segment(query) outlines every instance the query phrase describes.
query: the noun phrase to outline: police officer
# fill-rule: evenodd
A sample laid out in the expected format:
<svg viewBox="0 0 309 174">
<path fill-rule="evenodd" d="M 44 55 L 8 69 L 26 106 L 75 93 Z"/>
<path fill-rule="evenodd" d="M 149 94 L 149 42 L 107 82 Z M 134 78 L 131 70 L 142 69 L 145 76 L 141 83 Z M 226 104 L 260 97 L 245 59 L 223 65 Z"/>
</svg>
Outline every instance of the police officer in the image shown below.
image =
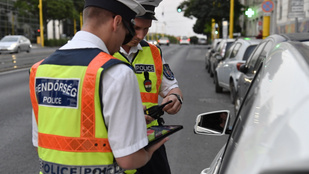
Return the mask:
<svg viewBox="0 0 309 174">
<path fill-rule="evenodd" d="M 148 108 L 158 104 L 159 95 L 163 98 L 162 103 L 172 100 L 173 102 L 165 106 L 163 110 L 170 114 L 176 114 L 181 108 L 183 97 L 177 81 L 169 66 L 162 57 L 161 49 L 143 40 L 152 24 L 152 20 L 156 20 L 154 11 L 161 1 L 162 0 L 138 0 L 146 10 L 146 14 L 135 17 L 135 30 L 136 34 L 128 44 L 122 45 L 119 52 L 113 55 L 117 58 L 131 64 L 135 68 L 135 72 L 138 80 L 141 95 L 143 104 Z M 149 163 L 145 166 L 137 170 L 138 173 L 149 174 L 167 174 L 171 173 L 166 154 L 165 147 L 161 146 L 154 154 Z M 158 121 L 146 115 L 147 124 L 148 123 L 147 127 L 160 124 Z M 128 173 L 135 173 L 133 172 L 125 171 Z"/>
<path fill-rule="evenodd" d="M 145 14 L 145 9 L 134 0 L 85 0 L 85 7 L 83 13 L 84 24 L 81 31 L 77 32 L 71 41 L 62 47 L 47 58 L 33 65 L 30 71 L 29 83 L 31 100 L 33 109 L 33 143 L 38 149 L 40 164 L 40 173 L 56 174 L 73 173 L 123 173 L 124 169 L 134 169 L 145 165 L 150 159 L 154 151 L 167 141 L 167 138 L 151 147 L 144 148 L 148 143 L 144 115 L 136 78 L 131 68 L 123 62 L 110 56 L 118 51 L 121 45 L 129 41 L 135 34 L 133 26 L 134 16 Z"/>
</svg>

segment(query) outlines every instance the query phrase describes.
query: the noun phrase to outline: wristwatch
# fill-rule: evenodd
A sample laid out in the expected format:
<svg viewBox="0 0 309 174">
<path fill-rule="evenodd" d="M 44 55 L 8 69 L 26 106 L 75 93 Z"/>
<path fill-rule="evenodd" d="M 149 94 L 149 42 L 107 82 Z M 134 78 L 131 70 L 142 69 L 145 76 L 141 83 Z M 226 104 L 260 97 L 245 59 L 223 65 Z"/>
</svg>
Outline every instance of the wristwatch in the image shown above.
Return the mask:
<svg viewBox="0 0 309 174">
<path fill-rule="evenodd" d="M 171 95 L 175 95 L 181 104 L 183 103 L 183 101 L 179 94 L 173 93 L 169 94 Z"/>
</svg>

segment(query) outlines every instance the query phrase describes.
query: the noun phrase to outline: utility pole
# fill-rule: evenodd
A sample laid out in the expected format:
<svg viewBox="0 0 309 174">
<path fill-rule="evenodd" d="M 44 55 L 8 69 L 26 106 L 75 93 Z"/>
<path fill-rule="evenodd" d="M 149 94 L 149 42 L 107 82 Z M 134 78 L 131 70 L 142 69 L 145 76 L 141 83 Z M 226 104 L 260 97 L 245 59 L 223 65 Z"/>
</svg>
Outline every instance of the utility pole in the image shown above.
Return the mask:
<svg viewBox="0 0 309 174">
<path fill-rule="evenodd" d="M 233 38 L 233 34 L 234 22 L 234 0 L 230 0 L 230 20 L 229 24 L 230 22 L 229 29 L 229 38 Z"/>
<path fill-rule="evenodd" d="M 43 21 L 42 6 L 42 0 L 39 0 L 39 4 L 38 9 L 39 7 L 40 21 L 40 32 L 41 46 L 44 47 L 44 36 L 43 25 Z"/>
<path fill-rule="evenodd" d="M 80 31 L 82 29 L 83 21 L 83 13 L 80 13 Z"/>
</svg>

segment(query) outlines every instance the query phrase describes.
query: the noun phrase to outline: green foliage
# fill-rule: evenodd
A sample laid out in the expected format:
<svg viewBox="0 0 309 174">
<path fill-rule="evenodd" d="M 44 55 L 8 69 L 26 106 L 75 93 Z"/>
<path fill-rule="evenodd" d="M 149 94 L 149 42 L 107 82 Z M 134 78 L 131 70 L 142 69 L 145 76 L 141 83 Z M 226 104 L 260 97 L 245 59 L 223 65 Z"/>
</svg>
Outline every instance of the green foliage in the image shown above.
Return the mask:
<svg viewBox="0 0 309 174">
<path fill-rule="evenodd" d="M 190 37 L 190 43 L 193 44 L 198 44 L 198 37 L 194 36 L 192 37 Z"/>
<path fill-rule="evenodd" d="M 222 24 L 223 19 L 228 20 L 229 20 L 230 10 L 230 1 L 228 0 L 186 0 L 180 4 L 177 8 L 181 8 L 184 12 L 184 16 L 190 18 L 194 17 L 198 19 L 197 20 L 193 28 L 194 33 L 209 35 L 211 34 L 211 20 L 214 19 L 219 26 L 220 29 Z M 237 28 L 238 21 L 239 17 L 244 12 L 241 10 L 244 6 L 240 4 L 239 0 L 234 0 L 234 18 L 235 28 Z"/>
<path fill-rule="evenodd" d="M 68 39 L 46 39 L 44 43 L 46 45 L 44 46 L 57 47 L 62 46 L 68 42 Z"/>
<path fill-rule="evenodd" d="M 83 8 L 84 2 L 84 0 L 42 0 L 43 12 L 43 21 L 45 25 L 49 20 L 55 20 L 74 19 L 79 19 L 79 13 L 81 13 Z M 36 16 L 39 16 L 39 10 L 38 6 L 39 4 L 39 0 L 17 0 L 14 5 L 14 7 L 18 10 L 19 14 L 32 14 Z"/>
</svg>

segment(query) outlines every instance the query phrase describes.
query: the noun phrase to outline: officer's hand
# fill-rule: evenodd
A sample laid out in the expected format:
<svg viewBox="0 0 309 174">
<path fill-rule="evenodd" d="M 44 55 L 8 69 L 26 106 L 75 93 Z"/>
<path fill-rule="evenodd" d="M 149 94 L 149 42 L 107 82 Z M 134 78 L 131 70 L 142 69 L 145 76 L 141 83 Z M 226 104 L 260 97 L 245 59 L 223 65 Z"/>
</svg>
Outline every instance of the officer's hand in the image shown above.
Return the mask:
<svg viewBox="0 0 309 174">
<path fill-rule="evenodd" d="M 151 122 L 155 120 L 155 119 L 148 115 L 145 115 L 146 124 L 150 124 Z M 144 104 L 143 106 L 144 112 L 146 110 L 146 106 Z"/>
<path fill-rule="evenodd" d="M 161 104 L 165 103 L 171 100 L 172 100 L 172 103 L 171 103 L 167 105 L 163 108 L 163 111 L 167 112 L 169 114 L 175 114 L 181 109 L 181 105 L 182 105 L 179 101 L 177 97 L 174 95 L 169 95 L 167 96 L 163 99 Z"/>
<path fill-rule="evenodd" d="M 145 115 L 146 124 L 150 124 L 151 122 L 155 120 L 155 119 L 148 115 Z"/>
</svg>

